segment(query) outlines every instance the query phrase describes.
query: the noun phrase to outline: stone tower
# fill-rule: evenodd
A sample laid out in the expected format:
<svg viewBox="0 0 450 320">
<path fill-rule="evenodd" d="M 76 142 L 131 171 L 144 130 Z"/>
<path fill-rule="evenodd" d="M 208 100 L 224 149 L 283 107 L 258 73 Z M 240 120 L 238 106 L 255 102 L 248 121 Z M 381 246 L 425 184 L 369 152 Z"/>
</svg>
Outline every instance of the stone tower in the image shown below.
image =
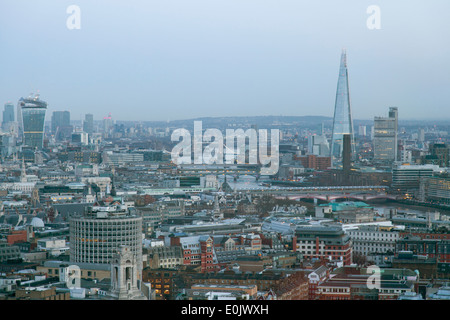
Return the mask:
<svg viewBox="0 0 450 320">
<path fill-rule="evenodd" d="M 144 300 L 146 299 L 140 288 L 141 284 L 138 280 L 138 276 L 137 259 L 128 246 L 121 245 L 118 249 L 112 260 L 111 267 L 111 287 L 110 296 L 116 299 L 123 300 Z"/>
</svg>

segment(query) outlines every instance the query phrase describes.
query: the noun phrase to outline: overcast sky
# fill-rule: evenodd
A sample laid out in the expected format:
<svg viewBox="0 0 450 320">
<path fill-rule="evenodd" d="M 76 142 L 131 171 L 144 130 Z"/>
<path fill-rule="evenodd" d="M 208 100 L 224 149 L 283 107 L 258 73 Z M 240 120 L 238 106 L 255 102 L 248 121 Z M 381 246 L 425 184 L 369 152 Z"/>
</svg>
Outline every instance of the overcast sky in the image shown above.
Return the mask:
<svg viewBox="0 0 450 320">
<path fill-rule="evenodd" d="M 54 110 L 70 110 L 72 120 L 82 119 L 85 113 L 93 113 L 96 120 L 101 119 L 110 112 L 114 120 L 171 120 L 213 116 L 281 115 L 291 116 L 312 115 L 333 116 L 341 49 L 347 49 L 353 119 L 371 119 L 375 116 L 387 115 L 389 106 L 398 106 L 400 119 L 450 119 L 450 0 L 408 0 L 149 0 L 143 1 L 85 0 L 0 0 L 0 106 L 9 101 L 16 104 L 19 98 L 39 90 L 42 99 L 49 103 L 47 121 Z M 365 11 L 371 4 L 380 7 L 381 29 L 369 30 L 366 22 L 371 15 Z M 66 10 L 70 4 L 80 7 L 80 29 L 69 30 L 66 25 L 69 15 Z"/>
</svg>

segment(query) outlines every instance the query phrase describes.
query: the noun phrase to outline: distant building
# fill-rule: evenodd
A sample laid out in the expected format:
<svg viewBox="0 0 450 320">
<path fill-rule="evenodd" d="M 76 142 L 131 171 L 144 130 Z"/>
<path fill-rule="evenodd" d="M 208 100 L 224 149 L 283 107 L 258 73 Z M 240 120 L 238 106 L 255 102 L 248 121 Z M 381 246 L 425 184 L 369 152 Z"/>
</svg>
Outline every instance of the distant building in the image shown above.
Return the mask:
<svg viewBox="0 0 450 320">
<path fill-rule="evenodd" d="M 57 141 L 69 138 L 71 133 L 72 133 L 73 128 L 70 123 L 70 112 L 68 111 L 54 111 L 52 115 L 51 122 L 51 131 L 54 136 L 55 134 L 55 137 Z"/>
<path fill-rule="evenodd" d="M 13 104 L 8 102 L 4 106 L 3 116 L 2 121 L 2 128 L 4 132 L 10 132 L 11 130 L 11 126 L 15 123 L 14 110 L 14 106 Z"/>
<path fill-rule="evenodd" d="M 326 170 L 330 168 L 331 166 L 331 157 L 327 156 L 307 155 L 305 156 L 298 156 L 294 159 L 299 160 L 304 168 L 309 168 L 317 170 Z"/>
<path fill-rule="evenodd" d="M 437 259 L 429 256 L 415 254 L 411 251 L 398 251 L 397 256 L 393 259 L 392 266 L 393 268 L 404 269 L 417 270 L 422 280 L 436 278 L 438 273 L 437 266 Z"/>
<path fill-rule="evenodd" d="M 89 134 L 92 134 L 94 131 L 94 124 L 93 115 L 91 114 L 87 114 L 85 115 L 85 119 L 83 122 L 83 131 Z"/>
<path fill-rule="evenodd" d="M 421 180 L 421 190 L 423 193 L 423 199 L 420 200 L 426 201 L 437 202 L 441 204 L 450 204 L 450 177 L 443 177 L 435 176 L 431 177 L 425 178 Z"/>
<path fill-rule="evenodd" d="M 18 105 L 18 109 L 20 112 L 20 116 L 18 113 L 19 128 L 23 135 L 23 145 L 27 146 L 34 149 L 42 149 L 43 147 L 44 125 L 47 106 L 46 102 L 39 99 L 39 95 L 34 96 L 36 97 L 22 98 L 20 99 Z"/>
<path fill-rule="evenodd" d="M 432 143 L 429 148 L 430 154 L 424 157 L 423 160 L 423 164 L 430 164 L 437 165 L 441 167 L 445 168 L 449 166 L 449 156 L 450 148 L 447 144 L 443 143 Z"/>
<path fill-rule="evenodd" d="M 348 265 L 352 263 L 352 242 L 350 237 L 338 226 L 298 226 L 295 231 L 297 239 L 296 251 L 301 253 L 304 258 L 335 261 L 342 263 L 344 265 Z"/>
<path fill-rule="evenodd" d="M 0 263 L 3 263 L 9 261 L 7 260 L 12 260 L 19 259 L 21 255 L 20 254 L 20 250 L 18 246 L 14 245 L 9 245 L 8 243 L 4 242 L 0 242 Z"/>
<path fill-rule="evenodd" d="M 392 169 L 392 189 L 393 189 L 399 192 L 418 192 L 420 186 L 420 182 L 422 178 L 428 178 L 432 176 L 435 171 L 439 170 L 439 167 L 436 165 L 400 165 Z"/>
<path fill-rule="evenodd" d="M 354 133 L 350 98 L 347 63 L 347 56 L 345 50 L 342 51 L 338 81 L 336 95 L 335 107 L 334 114 L 332 134 L 330 150 L 330 156 L 334 159 L 333 163 L 342 161 L 343 143 L 343 134 L 349 134 L 351 138 L 351 147 L 352 151 L 351 153 L 353 156 L 355 151 L 354 138 Z"/>
<path fill-rule="evenodd" d="M 323 134 L 321 135 L 312 135 L 308 137 L 308 153 L 321 157 L 329 157 L 330 151 L 330 149 L 328 141 L 325 135 Z"/>
<path fill-rule="evenodd" d="M 382 230 L 377 226 L 361 226 L 354 229 L 347 230 L 347 232 L 351 238 L 353 243 L 353 251 L 360 253 L 367 257 L 375 253 L 385 253 L 390 252 L 394 253 L 396 248 L 396 242 L 399 238 L 399 233 L 395 231 L 390 231 Z"/>
<path fill-rule="evenodd" d="M 396 300 L 403 294 L 415 291 L 415 287 L 418 282 L 419 276 L 414 271 L 407 269 L 381 269 L 375 274 L 370 269 L 366 268 L 352 267 L 349 266 L 335 269 L 327 280 L 318 285 L 317 292 L 320 300 Z M 380 282 L 374 285 L 372 280 L 368 278 L 372 276 L 376 276 Z M 368 283 L 372 284 L 373 288 L 368 287 Z"/>
<path fill-rule="evenodd" d="M 392 163 L 393 161 L 397 161 L 398 153 L 398 109 L 395 107 L 391 107 L 389 110 L 389 117 L 374 117 L 374 137 L 373 141 L 374 147 L 374 160 L 383 162 Z"/>
</svg>

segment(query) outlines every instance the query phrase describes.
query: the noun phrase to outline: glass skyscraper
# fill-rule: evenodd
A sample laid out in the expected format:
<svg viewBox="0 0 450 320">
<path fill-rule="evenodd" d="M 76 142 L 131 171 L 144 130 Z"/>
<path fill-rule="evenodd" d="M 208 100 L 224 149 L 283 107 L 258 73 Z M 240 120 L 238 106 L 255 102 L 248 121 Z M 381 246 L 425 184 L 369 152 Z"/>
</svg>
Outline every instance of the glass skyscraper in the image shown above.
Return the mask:
<svg viewBox="0 0 450 320">
<path fill-rule="evenodd" d="M 374 160 L 382 162 L 391 163 L 398 160 L 398 108 L 394 107 L 390 107 L 388 117 L 374 117 L 374 136 L 373 140 L 374 148 Z"/>
<path fill-rule="evenodd" d="M 47 107 L 47 103 L 39 99 L 39 95 L 35 95 L 35 97 L 22 98 L 19 100 L 20 114 L 21 119 L 17 119 L 20 122 L 23 134 L 23 145 L 29 147 L 33 148 L 42 149 L 43 145 L 44 127 L 45 115 Z"/>
<path fill-rule="evenodd" d="M 334 163 L 340 162 L 342 160 L 343 142 L 343 134 L 350 134 L 351 144 L 351 154 L 353 159 L 355 150 L 353 130 L 353 126 L 351 108 L 348 77 L 347 62 L 346 50 L 342 50 L 339 73 L 336 96 L 331 144 L 330 151 L 330 155 Z"/>
<path fill-rule="evenodd" d="M 5 124 L 10 122 L 14 122 L 14 105 L 11 103 L 6 103 L 4 107 L 2 123 Z"/>
</svg>

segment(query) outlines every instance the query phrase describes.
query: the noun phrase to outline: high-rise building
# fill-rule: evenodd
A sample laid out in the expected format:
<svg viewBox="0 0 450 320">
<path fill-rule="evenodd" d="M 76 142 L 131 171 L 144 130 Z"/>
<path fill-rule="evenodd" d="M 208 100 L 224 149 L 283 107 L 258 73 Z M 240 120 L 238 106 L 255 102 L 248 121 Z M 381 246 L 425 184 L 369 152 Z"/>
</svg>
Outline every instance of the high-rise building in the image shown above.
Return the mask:
<svg viewBox="0 0 450 320">
<path fill-rule="evenodd" d="M 308 137 L 308 153 L 323 157 L 325 156 L 329 156 L 330 152 L 329 143 L 324 134 L 320 135 L 312 135 Z"/>
<path fill-rule="evenodd" d="M 59 127 L 71 126 L 70 125 L 70 112 L 68 111 L 54 111 L 52 115 L 51 124 L 51 130 L 53 134 L 55 134 Z"/>
<path fill-rule="evenodd" d="M 83 131 L 89 134 L 92 134 L 94 131 L 94 125 L 93 114 L 86 114 L 85 117 L 85 119 L 83 123 Z"/>
<path fill-rule="evenodd" d="M 44 128 L 45 116 L 47 107 L 47 103 L 39 99 L 39 94 L 37 94 L 33 97 L 21 98 L 18 103 L 18 111 L 19 130 L 22 135 L 23 139 L 22 141 L 23 145 L 35 149 L 42 149 L 43 145 Z"/>
<path fill-rule="evenodd" d="M 120 209 L 112 210 L 112 207 L 105 208 L 101 207 L 92 207 L 84 214 L 77 216 L 72 216 L 69 221 L 70 239 L 70 261 L 76 263 L 105 264 L 110 264 L 120 246 L 127 246 L 132 254 L 136 257 L 136 261 L 139 281 L 141 279 L 142 269 L 142 217 L 132 214 L 126 209 Z"/>
<path fill-rule="evenodd" d="M 390 162 L 398 160 L 398 110 L 396 107 L 392 107 L 389 109 L 389 113 L 388 117 L 374 117 L 374 137 L 373 141 L 374 147 L 374 160 L 377 161 Z"/>
<path fill-rule="evenodd" d="M 352 156 L 353 157 L 355 149 L 354 142 L 353 125 L 351 108 L 348 75 L 346 50 L 342 51 L 340 66 L 337 88 L 334 113 L 333 128 L 332 134 L 330 156 L 333 157 L 334 163 L 340 162 L 342 160 L 343 142 L 343 134 L 349 134 L 351 138 Z"/>
<path fill-rule="evenodd" d="M 73 130 L 73 128 L 70 123 L 70 112 L 68 111 L 54 111 L 52 115 L 51 124 L 51 129 L 53 136 L 54 134 L 57 140 L 61 140 L 69 138 Z"/>
<path fill-rule="evenodd" d="M 110 136 L 112 128 L 113 128 L 113 121 L 111 115 L 111 113 L 109 113 L 108 116 L 104 117 L 103 122 L 103 128 L 105 136 L 108 137 Z"/>
<path fill-rule="evenodd" d="M 3 113 L 2 124 L 2 129 L 4 132 L 8 132 L 12 134 L 16 135 L 18 130 L 17 127 L 17 122 L 15 122 L 14 111 L 14 106 L 13 104 L 9 102 L 5 104 Z"/>
<path fill-rule="evenodd" d="M 5 124 L 9 122 L 14 122 L 14 105 L 11 103 L 6 103 L 4 107 L 2 123 Z"/>
</svg>

